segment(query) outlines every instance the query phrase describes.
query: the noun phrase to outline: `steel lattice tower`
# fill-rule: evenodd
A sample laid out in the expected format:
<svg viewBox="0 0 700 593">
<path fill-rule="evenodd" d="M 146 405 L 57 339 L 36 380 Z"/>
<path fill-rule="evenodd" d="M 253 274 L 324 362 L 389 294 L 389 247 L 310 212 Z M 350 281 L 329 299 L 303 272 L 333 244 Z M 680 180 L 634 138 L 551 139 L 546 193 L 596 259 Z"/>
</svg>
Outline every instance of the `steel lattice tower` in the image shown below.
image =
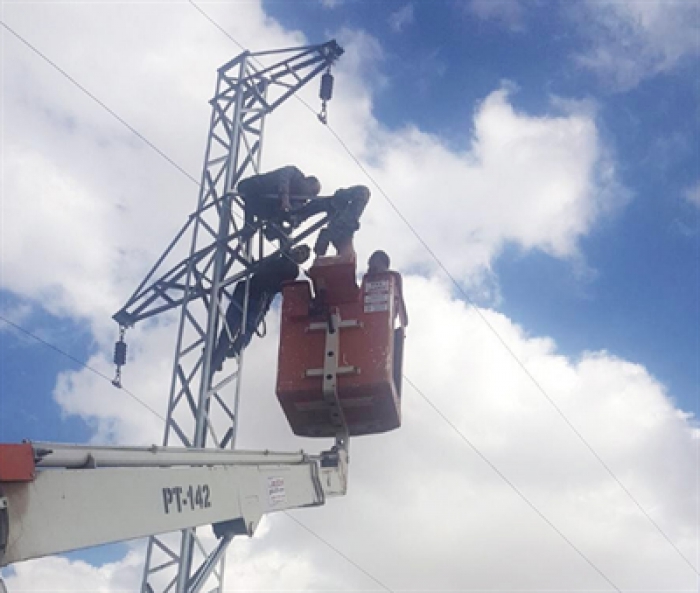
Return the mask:
<svg viewBox="0 0 700 593">
<path fill-rule="evenodd" d="M 243 353 L 238 357 L 236 370 L 214 385 L 211 369 L 211 358 L 224 313 L 222 298 L 235 282 L 249 277 L 260 260 L 272 256 L 264 238 L 262 223 L 245 223 L 242 200 L 234 192 L 240 178 L 260 172 L 262 141 L 266 116 L 303 86 L 331 65 L 343 52 L 334 40 L 320 45 L 255 53 L 245 52 L 219 69 L 206 148 L 197 208 L 126 304 L 113 318 L 124 328 L 154 315 L 180 308 L 180 317 L 163 444 L 191 447 L 235 448 Z M 225 552 L 234 534 L 246 531 L 238 527 L 225 530 L 212 550 L 192 528 L 179 533 L 153 536 L 149 539 L 141 593 L 201 591 L 222 592 Z M 288 244 L 298 243 L 326 223 L 325 218 L 289 238 Z M 277 60 L 272 66 L 260 66 L 258 58 L 268 56 Z M 189 239 L 189 255 L 175 264 L 179 249 L 185 249 Z M 247 308 L 247 293 L 243 316 Z"/>
</svg>

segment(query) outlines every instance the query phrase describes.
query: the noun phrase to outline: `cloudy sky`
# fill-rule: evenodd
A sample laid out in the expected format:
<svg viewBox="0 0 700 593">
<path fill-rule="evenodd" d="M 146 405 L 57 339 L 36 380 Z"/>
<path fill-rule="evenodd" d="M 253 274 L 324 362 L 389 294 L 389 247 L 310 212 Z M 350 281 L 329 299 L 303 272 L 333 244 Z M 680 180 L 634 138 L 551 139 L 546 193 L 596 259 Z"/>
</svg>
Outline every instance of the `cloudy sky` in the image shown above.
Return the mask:
<svg viewBox="0 0 700 593">
<path fill-rule="evenodd" d="M 699 586 L 700 334 L 700 14 L 696 1 L 399 1 L 321 0 L 260 2 L 245 0 L 197 5 L 228 34 L 252 51 L 336 40 L 347 50 L 337 67 L 335 93 L 328 112 L 333 134 L 300 104 L 290 100 L 267 120 L 264 168 L 294 163 L 320 178 L 326 190 L 361 182 L 374 193 L 356 241 L 361 262 L 377 247 L 387 250 L 404 276 L 409 314 L 402 429 L 392 433 L 353 440 L 349 495 L 318 509 L 268 517 L 252 540 L 235 540 L 227 564 L 227 591 L 697 591 Z M 162 419 L 139 403 L 165 413 L 175 327 L 171 320 L 132 330 L 124 383 L 140 402 L 92 371 L 112 375 L 111 352 L 117 329 L 111 319 L 195 206 L 199 177 L 217 68 L 242 50 L 189 2 L 7 2 L 2 2 L 0 441 L 28 439 L 148 445 L 162 440 Z M 140 580 L 144 543 L 137 541 L 17 565 L 3 572 L 11 591 L 135 591 Z M 318 451 L 329 443 L 294 439 L 275 400 L 273 386 L 278 318 L 271 312 L 269 336 L 252 344 L 246 358 L 239 447 Z M 317 107 L 317 84 L 301 95 Z"/>
</svg>

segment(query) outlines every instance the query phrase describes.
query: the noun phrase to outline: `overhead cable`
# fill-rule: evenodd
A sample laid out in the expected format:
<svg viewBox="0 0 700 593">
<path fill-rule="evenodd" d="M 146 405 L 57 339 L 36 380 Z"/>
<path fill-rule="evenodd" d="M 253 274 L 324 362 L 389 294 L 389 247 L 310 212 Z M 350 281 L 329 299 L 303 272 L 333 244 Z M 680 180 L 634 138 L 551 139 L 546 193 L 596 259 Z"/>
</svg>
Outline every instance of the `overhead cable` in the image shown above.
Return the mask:
<svg viewBox="0 0 700 593">
<path fill-rule="evenodd" d="M 591 567 L 606 581 L 617 591 L 621 593 L 621 591 L 609 577 L 578 548 L 548 517 L 544 515 L 534 503 L 530 501 L 520 489 L 485 455 L 466 436 L 409 378 L 403 375 L 403 378 L 414 390 L 450 427 L 501 479 L 553 530 Z"/>
<path fill-rule="evenodd" d="M 193 182 L 199 186 L 199 181 L 136 129 L 102 101 L 81 84 L 67 72 L 22 36 L 4 22 L 0 20 L 1 25 L 21 42 L 35 53 L 65 77 L 90 98 L 114 117 L 118 121 L 138 137 L 165 160 Z"/>
<path fill-rule="evenodd" d="M 434 410 L 486 464 L 518 494 L 527 504 L 589 564 L 611 584 L 616 591 L 620 591 L 601 570 L 539 510 L 479 449 L 463 434 L 407 376 L 403 375 L 404 379 Z M 12 327 L 84 368 L 92 372 L 106 381 L 111 383 L 112 379 L 98 370 L 55 345 L 41 338 L 31 331 L 0 315 L 0 320 Z M 392 590 L 340 550 L 288 512 L 284 511 L 285 515 L 319 540 L 387 591 L 394 592 Z M 135 394 L 124 387 L 120 390 L 126 393 L 154 415 L 165 422 L 165 418 Z"/>
<path fill-rule="evenodd" d="M 468 304 L 472 307 L 479 317 L 533 384 L 577 437 L 652 525 L 696 575 L 700 576 L 700 572 L 669 537 L 661 527 L 649 514 L 593 447 L 573 424 L 561 409 L 548 394 L 543 387 L 532 374 L 471 298 L 459 282 L 403 213 L 361 162 L 354 154 L 336 131 L 327 123 L 327 128 L 348 155 L 376 188 L 397 215 L 449 279 Z M 232 36 L 191 0 L 187 1 L 218 29 L 238 46 L 246 51 L 245 47 Z M 295 98 L 315 114 L 314 108 L 296 94 Z"/>
<path fill-rule="evenodd" d="M 468 304 L 474 308 L 478 315 L 539 390 L 591 452 L 645 516 L 696 574 L 700 573 L 663 531 L 659 525 L 655 522 L 581 434 L 571 423 L 561 410 L 548 395 L 496 330 L 488 321 L 480 310 L 434 252 L 368 171 L 331 126 L 327 125 L 328 129 L 341 145 L 345 151 L 374 185 L 399 217 L 403 221 L 464 297 Z M 137 130 L 40 51 L 4 22 L 0 21 L 2 26 L 64 76 L 110 114 L 184 175 L 199 186 L 197 180 Z M 191 0 L 188 2 L 237 45 L 244 47 L 214 21 Z M 160 418 L 164 420 L 162 416 L 126 389 L 125 392 L 148 408 Z M 112 379 L 85 365 L 89 369 L 112 383 Z M 294 96 L 315 114 L 314 110 L 300 97 Z M 57 348 L 47 343 L 46 345 L 60 352 Z"/>
<path fill-rule="evenodd" d="M 192 180 L 196 182 L 196 180 L 173 161 L 137 130 L 120 117 L 111 109 L 86 89 L 56 64 L 28 42 L 21 38 L 15 31 L 10 31 L 16 36 L 22 40 L 29 47 L 65 76 L 69 80 L 110 113 L 114 117 L 145 142 L 159 154 L 162 156 L 182 173 Z M 69 355 L 66 355 L 74 361 L 84 365 L 92 371 L 95 372 L 107 380 L 112 381 L 108 376 L 102 374 L 74 358 Z M 351 151 L 345 145 L 340 137 L 329 127 L 329 128 L 351 157 L 355 158 Z M 203 11 L 192 2 L 190 2 L 193 6 L 213 24 L 216 25 Z M 132 397 L 146 406 L 146 404 L 133 394 L 127 390 L 124 390 Z M 300 99 L 313 113 L 313 109 L 296 95 L 294 96 Z M 47 343 L 46 345 L 61 353 L 61 351 L 57 348 Z M 158 417 L 163 418 L 160 414 L 151 409 Z M 540 516 L 545 517 L 538 509 L 537 512 Z M 568 545 L 573 545 L 568 539 L 567 541 Z M 522 497 L 522 493 L 516 490 L 517 493 Z M 356 159 L 357 164 L 361 166 L 361 163 Z M 533 504 L 528 502 L 531 506 L 536 509 Z M 340 554 L 342 555 L 341 551 L 335 550 Z M 222 32 L 226 32 L 218 26 Z M 319 539 L 323 539 L 315 533 Z M 229 36 L 234 42 L 236 40 Z M 371 177 L 369 178 L 377 185 Z M 352 563 L 352 561 L 347 558 L 346 559 Z M 506 482 L 512 486 L 510 482 Z M 503 475 L 499 472 L 498 473 L 502 476 Z M 401 213 L 396 209 L 399 214 Z M 547 521 L 550 524 L 551 526 L 551 522 Z M 26 334 L 26 330 L 23 330 Z M 578 554 L 581 554 L 580 550 Z M 364 171 L 369 176 L 368 173 Z M 5 25 L 9 29 L 10 28 Z"/>
<path fill-rule="evenodd" d="M 337 554 L 377 584 L 383 589 L 391 593 L 395 592 L 378 579 L 336 547 L 309 527 L 300 521 L 290 513 L 287 511 L 282 511 L 286 516 L 317 539 L 323 543 Z"/>
<path fill-rule="evenodd" d="M 2 321 L 16 330 L 28 336 L 72 361 L 111 383 L 112 379 L 98 370 L 81 360 L 66 352 L 60 348 L 36 335 L 30 331 L 1 315 L 0 316 L 0 321 Z M 166 421 L 165 417 L 160 414 L 144 401 L 136 395 L 122 386 L 121 390 L 149 411 L 162 420 Z"/>
<path fill-rule="evenodd" d="M 55 345 L 43 339 L 27 329 L 1 315 L 0 320 L 18 331 L 67 358 L 73 362 L 97 375 L 106 381 L 111 383 L 112 379 L 103 373 L 81 360 Z M 317 533 L 286 511 L 283 512 L 286 516 L 315 537 L 380 586 L 387 591 L 393 593 L 393 590 L 388 587 L 341 551 Z M 135 394 L 122 386 L 121 391 L 127 394 L 149 411 L 164 422 L 165 418 L 144 401 Z"/>
</svg>

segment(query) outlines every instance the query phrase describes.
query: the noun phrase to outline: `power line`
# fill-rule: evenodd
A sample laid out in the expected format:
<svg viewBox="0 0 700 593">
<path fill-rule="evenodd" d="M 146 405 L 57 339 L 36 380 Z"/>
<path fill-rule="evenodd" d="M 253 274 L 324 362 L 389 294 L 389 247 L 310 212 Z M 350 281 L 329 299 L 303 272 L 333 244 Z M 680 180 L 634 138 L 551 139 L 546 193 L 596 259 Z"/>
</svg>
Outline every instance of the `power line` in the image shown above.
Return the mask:
<svg viewBox="0 0 700 593">
<path fill-rule="evenodd" d="M 392 208 L 448 277 L 482 321 L 488 328 L 541 394 L 585 447 L 593 456 L 652 525 L 696 575 L 700 576 L 700 572 L 669 537 L 656 521 L 649 514 L 593 447 L 549 395 L 540 383 L 532 374 L 499 333 L 488 320 L 481 310 L 473 301 L 443 263 L 383 190 L 376 180 L 370 175 L 362 164 L 350 151 L 343 141 L 329 125 L 329 130 L 377 188 Z"/>
<path fill-rule="evenodd" d="M 29 48 L 65 77 L 79 89 L 110 114 L 119 122 L 144 142 L 148 146 L 197 186 L 200 187 L 200 182 L 150 140 L 129 123 L 80 83 L 73 77 L 27 40 L 1 20 L 0 24 L 25 45 Z M 245 221 L 241 215 L 234 211 L 232 213 L 239 221 L 243 223 L 243 227 L 254 228 L 250 223 Z M 282 255 L 288 260 L 293 261 L 287 252 L 283 250 Z M 270 244 L 272 242 L 265 237 L 265 243 Z M 204 14 L 200 9 L 193 4 L 199 10 Z"/>
<path fill-rule="evenodd" d="M 111 384 L 112 380 L 107 376 L 98 370 L 53 344 L 43 339 L 27 329 L 1 315 L 0 320 L 4 322 L 18 331 L 65 357 L 84 368 L 92 372 Z M 286 511 L 283 512 L 286 516 L 326 545 L 365 575 L 387 591 L 393 593 L 393 590 L 388 587 L 320 535 L 304 524 Z M 126 393 L 146 409 L 165 422 L 165 418 L 157 412 L 140 398 L 127 389 L 122 387 L 120 390 Z"/>
<path fill-rule="evenodd" d="M 353 153 L 337 132 L 327 123 L 327 128 L 348 155 L 371 182 L 405 225 L 446 275 L 466 301 L 476 312 L 478 316 L 539 391 L 577 437 L 652 525 L 696 575 L 700 576 L 700 572 L 654 520 L 564 413 L 545 390 L 482 312 L 450 271 L 376 180 Z M 228 38 L 245 51 L 247 49 L 191 0 L 187 1 Z M 297 95 L 293 95 L 313 113 L 313 108 Z"/>
<path fill-rule="evenodd" d="M 591 567 L 606 581 L 617 591 L 621 593 L 621 591 L 602 570 L 591 561 L 559 528 L 539 510 L 511 480 L 499 470 L 497 466 L 489 459 L 458 429 L 454 423 L 450 421 L 447 417 L 409 378 L 403 375 L 403 378 L 424 400 L 480 458 L 551 528 Z"/>
<path fill-rule="evenodd" d="M 143 135 L 54 62 L 3 22 L 0 22 L 5 28 L 42 58 L 109 113 L 123 125 L 142 140 L 168 162 L 175 167 L 184 175 L 198 185 L 197 180 L 187 172 Z M 11 326 L 94 373 L 112 384 L 111 379 L 96 369 L 6 318 L 0 315 L 0 319 Z M 471 443 L 467 441 L 477 454 L 483 459 L 555 530 L 597 571 L 618 591 L 617 587 L 572 543 L 489 461 Z M 332 544 L 291 515 L 285 511 L 286 515 L 301 527 L 325 544 L 352 565 L 387 591 L 394 592 Z M 122 387 L 123 391 L 163 421 L 167 420 L 127 388 Z M 190 1 L 191 5 L 196 9 L 215 26 L 241 47 L 245 50 L 241 45 L 194 3 Z M 331 130 L 344 147 L 350 156 L 354 157 L 335 132 Z M 312 108 L 299 97 L 295 95 L 305 106 L 313 112 Z M 411 382 L 414 388 L 425 397 Z M 435 408 L 443 418 L 445 417 Z"/>
<path fill-rule="evenodd" d="M 37 48 L 4 22 L 0 20 L 0 24 L 9 32 L 75 85 L 95 102 L 109 113 L 118 121 L 138 137 L 165 160 L 177 169 L 199 187 L 199 181 L 159 148 L 102 101 L 81 84 L 67 72 L 49 58 Z"/>
<path fill-rule="evenodd" d="M 558 528 L 472 443 L 408 378 L 404 376 L 406 380 L 450 427 L 457 433 L 482 460 L 518 494 L 536 513 L 543 520 L 607 582 L 617 591 L 621 593 L 620 589 Z M 403 221 L 440 266 L 455 283 L 457 282 L 429 246 L 422 238 L 393 202 L 350 150 L 342 139 L 329 124 L 325 125 L 348 154 L 376 187 Z M 386 590 L 392 591 L 322 537 L 312 531 L 292 516 L 285 512 L 285 514 L 296 522 L 377 583 Z M 220 31 L 230 39 L 244 51 L 248 50 L 191 0 L 188 2 Z M 497 335 L 503 344 L 507 346 L 495 329 L 488 322 L 468 296 L 462 291 L 470 304 L 476 309 L 492 331 Z M 313 108 L 297 95 L 293 95 L 314 114 Z M 513 352 L 508 348 L 511 355 L 515 356 Z"/>
<path fill-rule="evenodd" d="M 620 591 L 609 578 L 544 515 L 481 451 L 463 434 L 407 376 L 403 375 L 403 379 L 408 383 L 458 435 L 504 482 L 523 500 L 590 565 L 607 581 L 611 584 L 616 591 Z M 0 320 L 12 327 L 95 374 L 111 384 L 112 380 L 103 373 L 51 343 L 41 338 L 29 330 L 0 315 Z M 318 539 L 372 580 L 391 593 L 394 591 L 383 583 L 316 532 L 285 511 L 284 514 Z M 123 391 L 164 422 L 165 418 L 131 391 L 122 387 Z"/>
<path fill-rule="evenodd" d="M 558 534 L 617 591 L 620 591 L 609 578 L 544 515 L 495 465 L 460 431 L 410 379 L 404 375 L 403 377 L 407 382 L 487 465 L 502 479 Z M 41 338 L 29 330 L 0 315 L 0 320 L 12 327 L 95 374 L 111 384 L 111 379 L 98 370 L 53 344 Z M 319 540 L 352 565 L 387 591 L 394 592 L 387 586 L 331 543 L 289 513 L 285 511 L 285 515 Z M 122 390 L 154 415 L 164 421 L 166 419 L 131 391 L 122 387 Z"/>
<path fill-rule="evenodd" d="M 98 370 L 53 344 L 41 338 L 29 330 L 6 318 L 0 314 L 0 320 L 4 322 L 18 331 L 65 357 L 84 368 L 92 372 L 111 384 L 112 380 L 107 376 Z M 393 593 L 393 590 L 388 587 L 370 573 L 317 533 L 286 511 L 283 512 L 286 516 L 327 546 L 361 572 L 380 586 L 385 590 Z M 121 391 L 126 393 L 146 409 L 165 422 L 165 418 L 157 412 L 140 398 L 127 389 L 122 387 Z"/>
<path fill-rule="evenodd" d="M 350 558 L 340 550 L 317 533 L 296 518 L 287 511 L 283 511 L 284 514 L 298 525 L 316 538 L 330 548 L 349 563 L 385 590 L 391 593 L 395 592 L 361 566 Z"/>
<path fill-rule="evenodd" d="M 696 569 L 645 510 L 569 420 L 516 355 L 471 299 L 455 278 L 377 182 L 350 150 L 340 136 L 328 125 L 329 130 L 360 169 L 374 185 L 396 213 L 449 278 L 466 300 L 476 311 L 478 315 L 539 390 L 589 450 L 659 532 L 696 574 L 700 575 Z M 1 20 L 0 24 L 86 94 L 185 176 L 199 186 L 198 181 L 137 130 L 40 51 Z M 244 47 L 214 21 L 191 0 L 190 4 L 231 40 L 241 47 Z M 111 382 L 108 377 L 49 344 L 45 344 L 51 348 L 65 355 Z M 126 388 L 124 391 L 159 417 L 166 420 Z M 530 502 L 525 499 L 552 527 L 556 529 Z M 295 95 L 303 104 L 313 112 L 312 108 L 302 99 Z M 598 568 L 591 564 L 601 575 L 605 576 Z M 574 545 L 557 530 L 568 543 Z M 21 331 L 27 331 L 17 326 Z M 40 338 L 32 336 L 42 342 Z M 440 413 L 444 420 L 448 420 Z M 7 323 L 13 324 L 3 318 Z"/>
<path fill-rule="evenodd" d="M 45 340 L 28 330 L 1 315 L 0 320 L 22 333 L 28 336 L 67 358 L 109 382 L 112 383 L 111 379 L 100 371 Z M 140 398 L 126 388 L 122 387 L 121 390 L 159 418 L 165 422 L 166 419 Z"/>
<path fill-rule="evenodd" d="M 199 13 L 222 33 L 238 46 L 243 52 L 248 51 L 246 47 L 245 47 L 239 42 L 231 35 L 220 25 L 213 19 L 203 10 L 196 4 L 192 0 L 188 0 L 189 4 L 191 4 Z M 259 64 L 259 60 L 255 59 Z"/>
<path fill-rule="evenodd" d="M 619 588 L 558 528 L 470 441 L 435 405 L 405 374 L 404 379 L 487 465 L 518 494 L 521 499 L 525 502 L 573 549 L 617 591 L 621 593 Z M 0 315 L 0 320 L 17 330 L 95 374 L 111 384 L 111 379 L 98 370 L 53 344 L 41 338 L 29 330 Z M 394 591 L 327 540 L 286 511 L 283 511 L 285 515 L 336 553 L 385 590 L 392 593 Z M 154 415 L 164 421 L 166 419 L 135 394 L 123 387 L 122 390 Z"/>
<path fill-rule="evenodd" d="M 580 556 L 616 590 L 621 593 L 620 589 L 557 527 L 525 496 L 523 492 L 498 469 L 437 407 L 406 375 L 402 377 L 457 434 L 516 494 L 569 545 Z M 88 370 L 110 383 L 111 379 L 98 370 L 19 325 L 0 315 L 0 320 L 26 335 Z M 385 590 L 394 593 L 391 589 L 331 543 L 289 513 L 285 511 L 285 515 L 319 540 Z M 122 388 L 122 390 L 161 420 L 165 421 L 164 417 L 157 412 L 140 398 L 126 388 Z"/>
</svg>

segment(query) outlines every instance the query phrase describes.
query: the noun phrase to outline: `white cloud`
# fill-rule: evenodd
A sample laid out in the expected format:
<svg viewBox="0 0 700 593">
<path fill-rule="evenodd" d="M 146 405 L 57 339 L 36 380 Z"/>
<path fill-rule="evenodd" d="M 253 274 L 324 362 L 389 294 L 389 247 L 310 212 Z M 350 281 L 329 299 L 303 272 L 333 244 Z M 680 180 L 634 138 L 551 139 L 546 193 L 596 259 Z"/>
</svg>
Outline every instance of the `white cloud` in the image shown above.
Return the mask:
<svg viewBox="0 0 700 593">
<path fill-rule="evenodd" d="M 492 20 L 500 22 L 513 30 L 519 30 L 523 28 L 524 9 L 520 0 L 470 0 L 466 6 L 471 13 L 483 20 Z"/>
<path fill-rule="evenodd" d="M 55 557 L 20 563 L 13 566 L 13 574 L 5 579 L 9 591 L 20 593 L 47 592 L 55 593 L 64 592 L 106 593 L 130 591 L 135 591 L 140 584 L 142 565 L 142 554 L 131 551 L 120 561 L 106 564 L 100 567 L 95 567 L 83 561 L 71 561 L 62 557 Z"/>
<path fill-rule="evenodd" d="M 321 5 L 325 8 L 329 9 L 333 9 L 336 8 L 344 3 L 344 0 L 320 0 Z"/>
<path fill-rule="evenodd" d="M 687 201 L 696 206 L 700 208 L 700 181 L 693 186 L 687 189 L 684 195 Z"/>
<path fill-rule="evenodd" d="M 349 496 L 329 501 L 326 507 L 294 515 L 395 591 L 401 589 L 431 590 L 448 588 L 594 590 L 606 587 L 602 579 L 521 500 L 433 411 L 412 388 L 404 384 L 402 429 L 389 434 L 353 439 Z M 518 489 L 621 589 L 691 589 L 696 578 L 552 409 L 482 321 L 476 311 L 453 299 L 447 287 L 423 278 L 406 277 L 406 294 L 411 314 L 405 372 L 465 436 L 515 484 Z M 497 312 L 482 308 L 481 313 L 530 370 L 550 396 L 688 558 L 695 558 L 698 544 L 695 517 L 698 432 L 690 418 L 676 410 L 662 388 L 643 368 L 603 352 L 587 353 L 574 361 L 559 354 L 552 339 L 527 336 L 524 330 Z M 286 588 L 301 590 L 366 588 L 376 586 L 284 516 L 269 517 L 257 538 L 237 540 L 228 567 L 230 584 L 240 589 L 274 589 L 286 582 Z M 317 450 L 328 443 L 293 438 L 273 394 L 277 318 L 270 316 L 271 335 L 251 346 L 245 375 L 239 447 Z M 98 414 L 112 421 L 118 439 L 157 432 L 136 406 L 116 415 L 105 393 L 87 385 L 71 393 L 72 409 Z M 140 374 L 164 357 L 149 343 L 127 376 L 127 383 L 141 384 Z M 138 393 L 150 397 L 147 384 Z"/>
<path fill-rule="evenodd" d="M 41 294 L 48 310 L 106 320 L 185 219 L 197 193 L 193 184 L 13 40 L 8 38 L 7 104 L 5 217 L 13 229 L 2 239 L 6 288 L 22 293 Z M 500 88 L 484 99 L 475 114 L 471 149 L 463 154 L 449 150 L 439 138 L 412 127 L 389 133 L 371 115 L 372 96 L 366 80 L 384 84 L 375 66 L 382 53 L 376 41 L 364 34 L 343 32 L 347 52 L 338 66 L 335 97 L 329 106 L 331 124 L 447 264 L 462 279 L 482 277 L 505 244 L 513 242 L 527 249 L 541 249 L 557 257 L 577 257 L 577 242 L 611 203 L 619 202 L 622 193 L 615 183 L 614 166 L 598 137 L 594 117 L 583 109 L 571 108 L 548 117 L 531 117 L 514 109 L 510 92 Z M 105 4 L 96 23 L 84 28 L 86 37 L 62 44 L 56 33 L 36 34 L 44 49 L 60 63 L 72 64 L 71 73 L 90 88 L 101 89 L 123 116 L 194 175 L 199 168 L 206 120 L 206 102 L 216 65 L 225 61 L 232 51 L 230 41 L 213 36 L 205 19 L 190 19 L 193 44 L 165 42 L 166 61 L 158 56 L 153 35 L 143 40 L 145 47 L 130 46 L 119 55 L 118 72 L 109 77 L 90 63 L 114 59 L 112 46 L 123 42 L 116 32 L 146 25 L 157 17 L 181 28 L 183 6 L 140 8 L 127 25 L 129 10 L 115 11 Z M 300 104 L 291 100 L 274 115 L 276 126 L 267 126 L 266 161 L 268 168 L 289 163 L 288 138 L 296 138 L 295 162 L 320 177 L 327 188 L 367 182 L 341 148 Z M 384 243 L 399 265 L 435 266 L 376 191 L 363 226 L 364 245 Z M 244 41 L 268 35 L 272 47 L 304 42 L 271 24 L 266 30 L 260 14 L 248 6 L 250 27 L 243 27 L 225 11 L 213 15 Z M 85 5 L 70 9 L 50 7 L 56 31 L 65 30 L 71 21 L 87 18 Z M 82 43 L 95 47 L 89 63 L 71 57 Z M 140 97 L 113 83 L 114 77 L 132 81 Z M 22 32 L 27 10 L 7 19 Z M 306 88 L 302 96 L 316 106 L 316 88 Z M 41 205 L 29 217 L 31 200 Z M 162 88 L 168 88 L 168 101 L 162 101 Z M 39 33 L 43 20 L 31 25 Z M 387 246 L 386 236 L 397 238 Z"/>
<path fill-rule="evenodd" d="M 686 59 L 697 57 L 700 52 L 700 39 L 698 35 L 700 24 L 700 8 L 696 2 L 653 0 L 590 0 L 577 6 L 572 14 L 590 41 L 590 49 L 576 57 L 579 63 L 595 72 L 615 89 L 623 91 L 634 87 L 643 80 L 661 73 L 672 71 Z"/>
<path fill-rule="evenodd" d="M 194 206 L 196 187 L 5 33 L 5 120 L 3 217 L 2 260 L 5 287 L 58 313 L 89 320 L 99 349 L 89 364 L 109 375 L 113 332 L 109 319 Z M 472 143 L 463 152 L 451 151 L 441 139 L 412 126 L 391 132 L 372 116 L 372 85 L 382 85 L 380 44 L 366 34 L 344 31 L 345 55 L 338 65 L 335 97 L 329 106 L 331 124 L 461 281 L 483 277 L 506 243 L 564 258 L 579 257 L 578 243 L 625 194 L 615 182 L 614 163 L 599 136 L 594 114 L 586 105 L 556 101 L 550 115 L 534 117 L 517 109 L 512 90 L 497 88 L 476 107 L 473 120 L 461 122 Z M 559 419 L 479 318 L 442 285 L 435 266 L 376 191 L 357 239 L 361 259 L 378 246 L 389 250 L 399 269 L 412 269 L 405 286 L 411 315 L 405 372 L 491 460 L 621 588 L 691 589 L 694 576 Z M 404 386 L 404 428 L 393 433 L 353 441 L 349 496 L 297 516 L 393 589 L 598 589 L 607 585 L 454 435 L 410 387 Z M 193 174 L 199 170 L 215 69 L 238 51 L 189 6 L 7 5 L 4 17 Z M 588 353 L 575 360 L 560 356 L 552 339 L 532 336 L 499 313 L 483 308 L 484 315 L 553 398 L 690 559 L 696 557 L 697 438 L 692 420 L 676 410 L 663 388 L 643 368 L 605 353 Z M 283 516 L 270 518 L 256 539 L 235 541 L 228 569 L 230 586 L 242 589 L 367 589 L 374 585 Z M 54 395 L 65 412 L 89 419 L 100 442 L 151 443 L 161 440 L 163 422 L 92 373 L 62 373 Z M 303 106 L 290 100 L 267 123 L 265 166 L 271 168 L 291 161 L 320 176 L 327 189 L 364 182 L 362 175 Z M 247 350 L 239 442 L 245 448 L 318 450 L 320 443 L 293 439 L 273 394 L 277 316 L 269 314 L 270 335 Z M 57 558 L 19 565 L 9 584 L 17 590 L 36 591 L 47 587 L 104 591 L 132 590 L 141 548 L 136 547 L 119 564 L 96 568 Z M 158 412 L 164 412 L 175 326 L 167 320 L 132 331 L 124 384 Z M 211 5 L 212 16 L 244 43 L 260 48 L 293 46 L 306 40 L 266 18 L 258 4 Z M 307 88 L 301 95 L 316 107 L 317 88 Z"/>
<path fill-rule="evenodd" d="M 123 370 L 125 390 L 119 390 L 93 372 L 60 374 L 54 392 L 54 398 L 65 414 L 82 416 L 94 431 L 93 441 L 101 444 L 128 443 L 149 445 L 162 442 L 167 391 L 173 366 L 167 355 L 160 354 L 152 358 L 144 356 L 146 352 L 171 352 L 175 337 L 175 323 L 166 323 L 144 332 L 137 330 L 127 336 L 129 360 Z M 115 337 L 113 332 L 104 331 L 98 334 L 100 341 L 100 352 L 92 356 L 86 364 L 108 378 L 114 375 L 114 366 L 111 361 L 111 345 Z M 147 364 L 135 364 L 135 361 L 150 360 Z M 146 406 L 158 413 L 160 417 L 148 410 Z M 133 423 L 135 416 L 139 422 Z"/>
<path fill-rule="evenodd" d="M 403 6 L 389 15 L 388 21 L 390 28 L 395 32 L 399 33 L 414 22 L 414 5 L 410 3 Z"/>
<path fill-rule="evenodd" d="M 515 109 L 511 102 L 511 93 L 503 87 L 487 96 L 475 112 L 471 147 L 468 152 L 456 153 L 447 149 L 441 139 L 413 128 L 379 136 L 372 173 L 449 269 L 460 278 L 481 277 L 506 244 L 513 243 L 525 249 L 539 249 L 557 257 L 574 258 L 578 256 L 578 240 L 587 233 L 601 214 L 625 202 L 627 194 L 615 181 L 614 165 L 600 141 L 594 119 L 586 108 L 572 104 L 557 116 L 532 117 Z M 422 246 L 404 230 L 404 226 L 379 196 L 375 196 L 373 209 L 368 212 L 364 229 L 370 245 L 385 244 L 400 266 L 420 265 L 431 268 L 434 264 Z M 407 236 L 405 240 L 388 242 L 387 237 Z"/>
<path fill-rule="evenodd" d="M 94 199 L 89 190 L 76 183 L 55 164 L 39 153 L 18 148 L 9 152 L 5 160 L 7 175 L 4 182 L 9 197 L 3 201 L 3 215 L 9 223 L 5 227 L 2 242 L 3 274 L 15 291 L 25 294 L 35 294 L 50 311 L 63 314 L 82 309 L 88 314 L 93 311 L 104 311 L 114 304 L 111 291 L 116 273 L 116 253 L 109 250 L 109 235 L 116 230 L 112 223 L 121 215 L 114 205 Z M 80 305 L 70 301 L 78 297 L 83 301 Z M 78 285 L 82 289 L 79 294 L 73 289 Z M 73 257 L 76 252 L 82 255 L 78 258 Z"/>
<path fill-rule="evenodd" d="M 20 325 L 29 318 L 32 312 L 32 307 L 27 303 L 12 303 L 10 304 L 3 302 L 0 305 L 0 315 L 11 323 L 0 323 L 0 332 L 5 331 L 14 331 L 11 324 L 16 324 Z"/>
</svg>

